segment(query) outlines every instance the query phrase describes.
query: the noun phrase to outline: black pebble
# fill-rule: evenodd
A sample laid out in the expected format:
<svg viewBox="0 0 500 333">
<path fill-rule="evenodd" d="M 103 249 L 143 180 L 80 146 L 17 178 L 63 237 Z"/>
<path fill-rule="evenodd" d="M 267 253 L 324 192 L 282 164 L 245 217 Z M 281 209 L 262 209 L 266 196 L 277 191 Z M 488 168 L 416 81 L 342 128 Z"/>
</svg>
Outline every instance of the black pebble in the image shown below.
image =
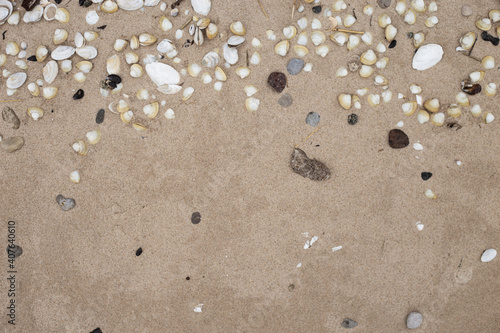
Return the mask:
<svg viewBox="0 0 500 333">
<path fill-rule="evenodd" d="M 397 44 L 397 40 L 392 40 L 388 47 L 389 49 L 390 47 L 390 49 L 395 47 Z"/>
<path fill-rule="evenodd" d="M 55 0 L 56 5 L 57 4 L 59 4 L 63 1 L 61 0 Z"/>
<path fill-rule="evenodd" d="M 86 0 L 79 0 L 79 6 L 83 6 L 85 1 Z"/>
<path fill-rule="evenodd" d="M 103 123 L 105 115 L 105 111 L 104 109 L 100 109 L 97 113 L 96 118 L 96 123 L 99 124 Z"/>
<path fill-rule="evenodd" d="M 187 279 L 185 280 L 188 280 L 189 282 L 190 278 L 189 276 L 185 278 Z"/>
<path fill-rule="evenodd" d="M 355 113 L 349 115 L 347 120 L 348 124 L 353 125 L 355 125 L 358 121 L 358 117 Z"/>
<path fill-rule="evenodd" d="M 36 62 L 37 61 L 36 56 L 37 55 L 33 55 L 29 57 L 28 56 L 27 60 L 30 61 Z"/>
<path fill-rule="evenodd" d="M 489 41 L 490 42 L 494 45 L 496 46 L 499 45 L 500 39 L 497 37 L 492 36 L 492 35 L 485 31 L 484 30 L 481 34 L 481 38 L 485 41 Z"/>
<path fill-rule="evenodd" d="M 422 172 L 421 175 L 422 179 L 425 181 L 431 178 L 432 177 L 432 173 L 428 172 Z"/>
<path fill-rule="evenodd" d="M 357 324 L 359 323 L 351 319 L 348 318 L 344 319 L 341 325 L 342 327 L 347 328 L 353 328 L 359 325 Z"/>
<path fill-rule="evenodd" d="M 18 245 L 14 245 L 14 247 L 7 246 L 6 250 L 8 255 L 13 253 L 14 254 L 14 258 L 17 258 L 22 255 L 23 251 L 21 247 Z"/>
<path fill-rule="evenodd" d="M 97 29 L 102 30 L 104 30 L 107 26 L 108 25 L 105 25 L 97 27 Z"/>
<path fill-rule="evenodd" d="M 194 224 L 199 224 L 201 221 L 201 214 L 198 212 L 194 212 L 191 217 L 191 222 Z"/>
<path fill-rule="evenodd" d="M 121 83 L 122 80 L 121 77 L 115 74 L 112 74 L 107 76 L 106 80 L 117 84 Z"/>
<path fill-rule="evenodd" d="M 322 8 L 322 6 L 321 5 L 317 5 L 317 6 L 312 7 L 312 11 L 317 14 L 321 12 Z"/>
<path fill-rule="evenodd" d="M 143 251 L 142 248 L 139 248 L 136 252 L 136 256 L 140 256 L 141 255 Z"/>
<path fill-rule="evenodd" d="M 97 328 L 92 331 L 89 333 L 102 333 L 102 330 L 99 328 Z"/>
<path fill-rule="evenodd" d="M 90 0 L 85 0 L 83 5 L 84 7 L 88 7 L 92 5 L 94 3 Z"/>
<path fill-rule="evenodd" d="M 84 91 L 81 89 L 80 89 L 73 95 L 73 99 L 76 100 L 82 99 L 84 96 Z"/>
</svg>

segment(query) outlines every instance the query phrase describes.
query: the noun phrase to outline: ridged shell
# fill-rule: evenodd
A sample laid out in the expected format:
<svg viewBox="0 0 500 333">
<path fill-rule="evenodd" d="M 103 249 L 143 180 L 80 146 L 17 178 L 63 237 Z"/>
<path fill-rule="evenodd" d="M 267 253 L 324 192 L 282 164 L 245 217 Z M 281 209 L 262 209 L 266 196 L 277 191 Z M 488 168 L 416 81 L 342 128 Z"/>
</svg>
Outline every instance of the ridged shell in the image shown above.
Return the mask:
<svg viewBox="0 0 500 333">
<path fill-rule="evenodd" d="M 165 94 L 169 95 L 178 93 L 182 88 L 182 86 L 178 85 L 170 85 L 166 84 L 157 87 L 157 90 Z"/>
<path fill-rule="evenodd" d="M 57 76 L 58 72 L 58 65 L 56 61 L 52 60 L 51 60 L 44 66 L 43 71 L 43 77 L 46 82 L 50 84 L 53 83 Z"/>
<path fill-rule="evenodd" d="M 206 16 L 207 16 L 210 11 L 211 7 L 211 0 L 191 0 L 191 4 L 195 12 L 201 15 Z"/>
<path fill-rule="evenodd" d="M 51 58 L 55 60 L 63 60 L 67 59 L 72 56 L 75 52 L 75 48 L 70 46 L 60 45 L 62 46 L 59 46 L 51 52 Z M 38 61 L 38 56 L 37 59 Z"/>
<path fill-rule="evenodd" d="M 30 11 L 25 13 L 23 17 L 23 21 L 26 23 L 32 23 L 40 21 L 41 17 L 42 18 L 44 10 L 42 6 L 38 5 L 37 5 Z"/>
<path fill-rule="evenodd" d="M 146 116 L 151 119 L 155 118 L 157 116 L 159 109 L 159 103 L 157 102 L 153 102 L 153 103 L 145 105 L 143 108 L 143 111 Z"/>
<path fill-rule="evenodd" d="M 16 73 L 9 76 L 6 82 L 6 84 L 7 88 L 12 89 L 16 89 L 22 86 L 26 80 L 28 78 L 27 77 L 26 73 L 22 72 L 18 72 L 20 73 Z"/>
<path fill-rule="evenodd" d="M 119 8 L 124 10 L 131 11 L 139 9 L 143 7 L 144 3 L 144 1 L 142 0 L 117 0 L 117 4 Z"/>
<path fill-rule="evenodd" d="M 214 67 L 219 63 L 220 59 L 220 57 L 216 52 L 212 51 L 208 53 L 207 53 L 202 60 L 202 65 L 209 68 Z"/>
<path fill-rule="evenodd" d="M 11 2 L 6 0 L 1 0 L 0 3 L 0 24 L 3 24 L 11 15 L 13 10 L 13 6 Z"/>
<path fill-rule="evenodd" d="M 238 52 L 236 48 L 231 48 L 226 42 L 223 47 L 223 55 L 225 60 L 231 65 L 236 64 L 239 58 L 238 56 Z"/>
<path fill-rule="evenodd" d="M 42 94 L 45 99 L 49 100 L 53 98 L 57 95 L 58 89 L 57 87 L 43 87 L 42 92 Z"/>
<path fill-rule="evenodd" d="M 108 74 L 119 74 L 120 70 L 120 58 L 117 56 L 119 55 L 114 55 L 107 59 L 107 70 Z"/>
<path fill-rule="evenodd" d="M 108 13 L 113 13 L 117 11 L 118 10 L 118 6 L 115 1 L 109 0 L 107 0 L 103 2 L 100 7 L 101 11 Z"/>
<path fill-rule="evenodd" d="M 86 60 L 90 60 L 95 58 L 97 55 L 97 50 L 95 47 L 91 46 L 83 46 L 85 47 L 78 48 L 76 49 L 76 53 L 81 57 Z"/>
</svg>

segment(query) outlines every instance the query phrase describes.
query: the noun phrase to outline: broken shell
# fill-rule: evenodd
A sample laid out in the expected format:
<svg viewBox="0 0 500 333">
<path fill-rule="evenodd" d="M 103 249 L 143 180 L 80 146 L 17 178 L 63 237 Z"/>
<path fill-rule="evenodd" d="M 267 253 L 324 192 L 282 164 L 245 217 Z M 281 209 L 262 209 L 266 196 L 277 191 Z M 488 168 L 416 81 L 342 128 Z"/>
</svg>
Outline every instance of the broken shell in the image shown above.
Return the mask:
<svg viewBox="0 0 500 333">
<path fill-rule="evenodd" d="M 58 65 L 56 61 L 52 60 L 51 60 L 44 66 L 43 71 L 43 77 L 46 82 L 50 84 L 53 83 L 57 76 L 58 72 Z"/>
<path fill-rule="evenodd" d="M 494 23 L 499 22 L 500 20 L 500 10 L 498 9 L 493 9 L 495 10 L 490 10 L 489 15 L 490 20 Z"/>
<path fill-rule="evenodd" d="M 411 84 L 413 85 L 410 85 L 410 91 L 414 94 L 420 94 L 422 92 L 422 88 L 419 86 L 415 84 Z"/>
<path fill-rule="evenodd" d="M 130 48 L 133 50 L 135 50 L 139 48 L 140 44 L 138 37 L 134 36 L 133 35 L 130 39 Z"/>
<path fill-rule="evenodd" d="M 72 61 L 70 60 L 63 60 L 61 63 L 61 70 L 66 73 L 70 72 L 72 68 Z"/>
<path fill-rule="evenodd" d="M 107 67 L 107 71 L 109 75 L 114 74 L 119 74 L 120 70 L 120 58 L 116 54 L 108 58 L 106 66 Z M 86 62 L 89 63 L 91 62 Z"/>
<path fill-rule="evenodd" d="M 349 14 L 345 16 L 344 21 L 344 26 L 347 28 L 351 27 L 356 21 L 356 19 L 353 15 Z"/>
<path fill-rule="evenodd" d="M 81 57 L 86 60 L 90 60 L 95 58 L 97 55 L 97 50 L 95 47 L 91 46 L 83 46 L 85 47 L 78 48 L 76 49 L 76 53 Z"/>
<path fill-rule="evenodd" d="M 456 104 L 451 104 L 447 109 L 447 114 L 451 116 L 457 118 L 461 115 L 461 108 Z"/>
<path fill-rule="evenodd" d="M 243 79 L 250 75 L 251 71 L 251 69 L 247 67 L 238 67 L 235 71 L 236 75 L 237 75 L 242 79 Z"/>
<path fill-rule="evenodd" d="M 384 53 L 386 50 L 386 46 L 381 42 L 379 42 L 376 47 L 376 51 L 380 53 Z"/>
<path fill-rule="evenodd" d="M 326 37 L 323 32 L 319 31 L 314 31 L 311 35 L 311 40 L 313 44 L 317 46 L 324 43 L 326 39 Z"/>
<path fill-rule="evenodd" d="M 404 19 L 404 20 L 407 24 L 411 25 L 415 24 L 416 20 L 416 16 L 415 12 L 411 9 L 409 9 L 406 13 Z"/>
<path fill-rule="evenodd" d="M 301 32 L 303 33 L 300 33 L 297 40 L 297 44 L 300 45 L 305 46 L 307 44 L 308 38 L 307 33 L 305 32 Z"/>
<path fill-rule="evenodd" d="M 245 38 L 241 36 L 232 36 L 228 39 L 227 44 L 232 47 L 236 47 L 240 45 L 244 42 L 245 42 Z"/>
<path fill-rule="evenodd" d="M 370 106 L 375 107 L 379 105 L 380 103 L 380 95 L 376 94 L 370 94 L 367 99 Z"/>
<path fill-rule="evenodd" d="M 385 77 L 381 75 L 377 75 L 375 78 L 375 85 L 384 86 L 388 85 L 388 81 Z"/>
<path fill-rule="evenodd" d="M 76 64 L 76 66 L 77 68 L 84 73 L 89 73 L 93 67 L 92 63 L 88 61 L 81 61 Z M 108 70 L 108 74 L 117 74 L 115 73 L 109 73 L 109 71 Z"/>
<path fill-rule="evenodd" d="M 260 100 L 254 97 L 250 97 L 246 99 L 245 105 L 247 110 L 251 112 L 254 112 L 258 110 L 260 104 Z"/>
<path fill-rule="evenodd" d="M 128 52 L 130 53 L 126 53 L 125 57 L 127 64 L 134 64 L 138 62 L 139 60 L 139 56 L 136 54 L 132 52 Z"/>
<path fill-rule="evenodd" d="M 96 11 L 94 10 L 90 11 L 86 14 L 86 20 L 87 24 L 92 25 L 96 24 L 98 22 L 99 18 L 99 17 Z"/>
<path fill-rule="evenodd" d="M 381 28 L 385 28 L 390 24 L 392 23 L 391 18 L 385 13 L 384 13 L 380 15 L 378 19 L 378 23 Z"/>
<path fill-rule="evenodd" d="M 46 99 L 48 100 L 53 98 L 57 95 L 58 89 L 57 87 L 43 87 L 42 90 L 42 96 Z"/>
<path fill-rule="evenodd" d="M 76 81 L 80 83 L 83 83 L 86 79 L 86 77 L 84 73 L 82 72 L 78 72 L 73 75 L 73 76 Z"/>
<path fill-rule="evenodd" d="M 148 33 L 143 33 L 139 35 L 139 42 L 141 46 L 147 46 L 151 45 L 157 41 L 156 37 Z"/>
<path fill-rule="evenodd" d="M 223 83 L 219 81 L 215 82 L 214 86 L 214 90 L 219 91 L 221 91 Z"/>
<path fill-rule="evenodd" d="M 328 45 L 322 45 L 316 48 L 316 54 L 322 57 L 324 57 L 329 53 L 329 49 L 330 50 Z"/>
<path fill-rule="evenodd" d="M 17 60 L 15 63 L 15 65 L 21 69 L 25 70 L 29 68 L 28 67 L 25 61 L 23 60 Z M 23 50 L 22 52 L 24 52 Z"/>
<path fill-rule="evenodd" d="M 50 21 L 54 20 L 55 19 L 55 15 L 57 8 L 57 7 L 55 4 L 51 3 L 44 8 L 44 11 L 43 16 L 45 20 Z"/>
<path fill-rule="evenodd" d="M 374 70 L 371 66 L 363 65 L 362 65 L 359 71 L 360 76 L 365 78 L 369 77 L 373 74 Z"/>
<path fill-rule="evenodd" d="M 275 49 L 275 53 L 279 55 L 285 57 L 288 52 L 290 44 L 288 40 L 283 40 L 285 41 L 282 41 L 277 44 L 276 45 L 274 49 Z"/>
<path fill-rule="evenodd" d="M 340 46 L 343 46 L 348 40 L 348 36 L 346 33 L 342 32 L 336 32 L 330 36 L 331 40 Z"/>
<path fill-rule="evenodd" d="M 383 92 L 382 91 L 381 95 L 384 102 L 387 103 L 391 101 L 392 99 L 392 92 L 389 90 L 387 90 Z"/>
<path fill-rule="evenodd" d="M 16 10 L 15 12 L 14 10 L 7 20 L 7 23 L 11 25 L 17 25 L 20 21 L 20 12 Z"/>
<path fill-rule="evenodd" d="M 39 96 L 40 92 L 39 87 L 37 84 L 32 82 L 33 83 L 28 84 L 28 89 L 33 96 Z"/>
<path fill-rule="evenodd" d="M 258 39 L 254 37 L 252 40 L 251 45 L 256 48 L 261 47 L 262 45 L 259 39 Z"/>
<path fill-rule="evenodd" d="M 252 54 L 252 55 L 249 60 L 249 63 L 253 65 L 257 65 L 260 64 L 261 58 L 260 54 L 256 51 Z M 298 47 L 300 47 L 300 45 L 295 46 Z"/>
<path fill-rule="evenodd" d="M 440 107 L 440 104 L 438 99 L 429 99 L 424 103 L 424 107 L 427 111 L 432 112 L 434 113 L 439 111 Z"/>
<path fill-rule="evenodd" d="M 352 104 L 352 96 L 348 94 L 342 94 L 338 96 L 339 103 L 345 110 L 349 110 L 351 108 Z"/>
<path fill-rule="evenodd" d="M 9 55 L 16 56 L 19 52 L 20 50 L 18 44 L 15 42 L 14 42 L 11 41 L 6 44 L 6 54 Z"/>
<path fill-rule="evenodd" d="M 444 123 L 445 118 L 445 114 L 441 112 L 437 113 L 435 113 L 431 114 L 430 119 L 432 124 L 436 126 L 442 126 Z"/>
<path fill-rule="evenodd" d="M 227 77 L 223 69 L 219 67 L 216 67 L 215 70 L 215 76 L 216 80 L 221 81 L 223 82 L 227 80 Z"/>
<path fill-rule="evenodd" d="M 374 10 L 372 6 L 370 5 L 365 5 L 363 8 L 363 13 L 368 16 L 371 16 L 373 14 Z"/>
<path fill-rule="evenodd" d="M 24 15 L 22 20 L 26 23 L 32 23 L 40 21 L 43 15 L 44 11 L 43 7 L 39 5 L 36 5 L 31 11 L 27 11 Z M 56 14 L 57 16 L 57 12 L 56 10 Z M 63 22 L 61 23 L 65 23 L 67 22 Z"/>
<path fill-rule="evenodd" d="M 283 30 L 284 37 L 287 39 L 291 39 L 294 38 L 297 32 L 297 28 L 296 30 L 295 26 L 288 26 L 290 27 L 285 27 Z"/>
<path fill-rule="evenodd" d="M 98 129 L 96 130 L 90 131 L 86 133 L 86 135 L 87 139 L 90 144 L 95 144 L 99 142 L 101 138 L 102 134 L 102 132 Z"/>
<path fill-rule="evenodd" d="M 123 123 L 128 124 L 130 123 L 133 117 L 133 112 L 129 110 L 129 111 L 124 112 L 120 114 L 120 119 L 121 119 Z"/>
<path fill-rule="evenodd" d="M 481 70 L 482 71 L 476 71 L 469 74 L 469 76 L 471 83 L 475 83 L 479 82 L 484 78 L 485 74 L 485 72 Z"/>
<path fill-rule="evenodd" d="M 475 24 L 477 28 L 483 31 L 487 31 L 491 29 L 492 28 L 492 24 L 490 19 L 486 18 L 484 18 L 476 21 Z"/>
<path fill-rule="evenodd" d="M 63 44 L 61 43 L 65 42 L 68 37 L 68 32 L 64 29 L 56 29 L 54 33 L 53 42 L 56 45 Z"/>
<path fill-rule="evenodd" d="M 136 94 L 136 97 L 140 100 L 145 100 L 149 99 L 149 94 L 147 90 L 145 89 L 139 89 Z"/>
<path fill-rule="evenodd" d="M 482 60 L 481 62 L 482 66 L 485 70 L 492 69 L 495 67 L 495 61 L 493 57 L 491 56 L 485 56 Z"/>
<path fill-rule="evenodd" d="M 246 30 L 242 23 L 239 21 L 238 21 L 230 24 L 230 28 L 231 32 L 235 34 L 235 35 L 244 36 L 246 32 Z"/>
<path fill-rule="evenodd" d="M 18 72 L 20 73 L 16 73 L 9 76 L 6 82 L 6 85 L 8 89 L 16 89 L 22 86 L 26 80 L 27 78 L 27 74 L 23 72 Z"/>
<path fill-rule="evenodd" d="M 309 50 L 304 46 L 300 45 L 295 45 L 294 47 L 294 51 L 299 57 L 303 57 L 308 54 Z"/>
<path fill-rule="evenodd" d="M 313 19 L 311 24 L 311 28 L 314 30 L 318 30 L 322 28 L 322 26 L 321 22 L 317 19 Z"/>
<path fill-rule="evenodd" d="M 218 32 L 218 27 L 214 23 L 210 23 L 206 29 L 206 34 L 208 39 L 213 39 L 217 36 Z"/>
<path fill-rule="evenodd" d="M 420 13 L 424 13 L 426 10 L 426 6 L 424 2 L 424 0 L 412 0 L 411 3 L 412 8 L 416 11 Z"/>
<path fill-rule="evenodd" d="M 385 37 L 388 42 L 392 42 L 395 38 L 397 33 L 397 28 L 391 24 L 388 24 L 385 30 Z"/>
<path fill-rule="evenodd" d="M 51 52 L 51 58 L 55 60 L 63 60 L 67 59 L 72 56 L 75 52 L 76 50 L 75 48 L 70 46 L 61 45 Z M 39 54 L 43 54 L 44 50 L 42 49 Z M 37 56 L 37 60 L 40 61 L 44 61 L 42 60 L 38 60 L 38 54 Z M 38 53 L 38 48 L 37 50 L 37 55 Z M 39 59 L 43 59 L 42 57 Z"/>
<path fill-rule="evenodd" d="M 80 175 L 78 171 L 75 171 L 71 172 L 69 177 L 72 182 L 76 184 L 80 182 Z"/>
<path fill-rule="evenodd" d="M 142 8 L 144 4 L 144 1 L 142 0 L 118 0 L 116 1 L 119 8 L 124 10 L 131 11 L 133 11 Z"/>
<path fill-rule="evenodd" d="M 367 45 L 372 45 L 373 39 L 373 37 L 371 33 L 370 32 L 366 32 L 361 36 L 361 40 Z"/>
<path fill-rule="evenodd" d="M 406 116 L 410 116 L 416 111 L 417 107 L 418 106 L 416 101 L 411 101 L 402 104 L 402 108 L 403 112 Z"/>
<path fill-rule="evenodd" d="M 308 22 L 306 17 L 303 17 L 297 21 L 297 23 L 300 29 L 303 30 L 308 27 L 307 26 Z"/>
<path fill-rule="evenodd" d="M 190 87 L 188 87 L 184 89 L 183 94 L 183 99 L 181 100 L 186 101 L 192 96 L 192 95 L 194 92 L 194 88 Z"/>
<path fill-rule="evenodd" d="M 238 60 L 238 53 L 237 48 L 231 48 L 226 42 L 223 47 L 223 53 L 224 59 L 231 65 L 235 65 Z"/>
<path fill-rule="evenodd" d="M 347 8 L 347 4 L 342 0 L 335 0 L 333 3 L 332 7 L 332 11 L 334 12 L 338 12 L 346 9 Z"/>
<path fill-rule="evenodd" d="M 169 95 L 178 93 L 182 88 L 183 87 L 179 85 L 169 84 L 165 84 L 157 87 L 157 90 L 165 94 Z"/>
<path fill-rule="evenodd" d="M 482 111 L 481 107 L 479 107 L 481 106 L 477 104 L 472 107 L 471 106 L 470 113 L 473 115 L 471 116 L 477 117 L 481 115 Z"/>
<path fill-rule="evenodd" d="M 70 18 L 70 15 L 68 11 L 64 8 L 58 8 L 56 11 L 54 18 L 59 22 L 62 23 L 68 23 Z"/>
<path fill-rule="evenodd" d="M 158 113 L 159 109 L 159 103 L 157 102 L 153 102 L 153 103 L 145 105 L 143 108 L 143 111 L 146 116 L 151 119 L 155 118 Z"/>
<path fill-rule="evenodd" d="M 437 9 L 437 5 L 435 1 L 433 1 L 429 4 L 428 9 L 428 11 L 431 12 L 436 12 L 438 8 Z"/>
<path fill-rule="evenodd" d="M 414 34 L 413 41 L 414 46 L 415 48 L 419 48 L 423 43 L 425 40 L 425 34 L 421 32 Z"/>
<path fill-rule="evenodd" d="M 117 11 L 118 10 L 118 6 L 117 3 L 111 0 L 105 0 L 101 5 L 100 7 L 101 11 L 108 13 L 113 13 Z"/>
<path fill-rule="evenodd" d="M 220 57 L 216 52 L 212 51 L 211 51 L 204 56 L 202 60 L 202 65 L 209 68 L 215 67 L 219 62 L 220 61 Z"/>
<path fill-rule="evenodd" d="M 119 113 L 123 113 L 128 111 L 130 108 L 129 109 L 129 104 L 124 100 L 119 100 L 118 104 L 116 108 L 116 109 Z"/>
<path fill-rule="evenodd" d="M 84 31 L 84 37 L 87 42 L 90 42 L 94 40 L 99 36 L 98 33 L 90 31 L 86 31 L 85 33 Z"/>
<path fill-rule="evenodd" d="M 370 65 L 370 66 L 376 63 L 377 59 L 377 58 L 373 50 L 369 49 L 363 53 L 362 54 L 360 58 L 361 63 L 366 65 Z"/>
<path fill-rule="evenodd" d="M 89 149 L 85 141 L 80 139 L 79 138 L 72 146 L 73 150 L 82 156 L 86 156 L 88 152 Z"/>
<path fill-rule="evenodd" d="M 387 57 L 385 57 L 377 61 L 375 65 L 378 69 L 382 69 L 386 68 L 386 67 L 389 62 L 389 58 Z"/>
<path fill-rule="evenodd" d="M 352 99 L 351 104 L 357 109 L 361 109 L 361 105 L 359 97 L 356 95 L 352 95 Z"/>
<path fill-rule="evenodd" d="M 188 65 L 188 73 L 193 77 L 197 77 L 198 75 L 201 71 L 201 66 L 195 63 Z"/>
<path fill-rule="evenodd" d="M 248 85 L 244 87 L 244 91 L 248 98 L 256 94 L 259 90 L 258 88 L 253 85 Z"/>
<path fill-rule="evenodd" d="M 138 123 L 133 123 L 132 126 L 135 130 L 140 131 L 148 130 L 147 129 L 147 127 L 142 124 Z"/>
<path fill-rule="evenodd" d="M 201 30 L 206 29 L 208 26 L 210 22 L 210 19 L 208 18 L 204 18 L 197 21 L 197 27 Z"/>
<path fill-rule="evenodd" d="M 0 54 L 0 66 L 2 66 L 6 63 L 7 59 L 7 58 L 6 54 Z"/>
<path fill-rule="evenodd" d="M 429 113 L 424 110 L 421 110 L 418 112 L 417 119 L 419 122 L 419 123 L 423 124 L 429 121 L 430 117 Z"/>
<path fill-rule="evenodd" d="M 114 45 L 114 49 L 118 52 L 120 52 L 124 50 L 128 45 L 128 41 L 123 39 L 116 39 Z"/>
<path fill-rule="evenodd" d="M 166 16 L 162 16 L 159 21 L 160 27 L 164 32 L 168 31 L 173 28 L 173 24 L 171 22 Z"/>
<path fill-rule="evenodd" d="M 435 26 L 439 22 L 437 17 L 435 16 L 431 16 L 426 19 L 425 24 L 428 28 L 431 28 Z"/>
<path fill-rule="evenodd" d="M 497 89 L 497 85 L 494 83 L 488 83 L 484 88 L 485 93 L 487 96 L 494 97 L 496 95 Z"/>
<path fill-rule="evenodd" d="M 206 84 L 207 84 L 211 83 L 213 79 L 212 78 L 210 74 L 208 73 L 204 73 L 201 78 L 203 83 Z"/>
<path fill-rule="evenodd" d="M 170 109 L 167 109 L 164 115 L 166 119 L 172 120 L 170 119 L 175 119 L 175 114 L 173 110 L 169 108 Z"/>
<path fill-rule="evenodd" d="M 430 199 L 435 199 L 437 198 L 436 194 L 431 190 L 429 189 L 425 192 L 425 196 Z"/>
<path fill-rule="evenodd" d="M 456 95 L 456 100 L 460 106 L 468 107 L 470 104 L 469 100 L 467 96 L 464 92 L 461 92 Z"/>
<path fill-rule="evenodd" d="M 441 61 L 444 52 L 440 44 L 427 44 L 420 47 L 415 54 L 413 60 L 412 67 L 420 71 L 428 69 L 432 67 Z"/>
<path fill-rule="evenodd" d="M 135 78 L 139 78 L 143 76 L 144 72 L 143 68 L 141 65 L 137 64 L 133 64 L 130 68 L 130 75 Z"/>
<path fill-rule="evenodd" d="M 30 117 L 34 120 L 38 120 L 42 118 L 44 114 L 44 112 L 41 108 L 35 107 L 28 107 L 27 112 Z"/>
<path fill-rule="evenodd" d="M 78 32 L 75 35 L 74 42 L 76 47 L 83 47 L 85 44 L 85 40 L 82 34 Z"/>
<path fill-rule="evenodd" d="M 396 12 L 400 15 L 403 15 L 405 12 L 407 8 L 407 6 L 405 0 L 398 0 L 395 7 Z"/>
<path fill-rule="evenodd" d="M 485 114 L 484 118 L 484 122 L 487 124 L 491 123 L 494 119 L 495 118 L 493 114 L 489 112 Z"/>
</svg>

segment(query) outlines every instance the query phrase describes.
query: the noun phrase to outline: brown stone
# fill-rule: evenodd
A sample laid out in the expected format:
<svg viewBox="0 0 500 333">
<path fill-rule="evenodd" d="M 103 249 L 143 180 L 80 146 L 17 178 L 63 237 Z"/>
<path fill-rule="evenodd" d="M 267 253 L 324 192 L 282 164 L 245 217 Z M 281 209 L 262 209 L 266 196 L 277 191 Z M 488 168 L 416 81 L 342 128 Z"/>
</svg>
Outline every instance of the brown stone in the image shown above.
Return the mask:
<svg viewBox="0 0 500 333">
<path fill-rule="evenodd" d="M 401 130 L 397 129 L 392 129 L 389 133 L 388 139 L 389 145 L 390 147 L 395 149 L 404 148 L 408 146 L 409 144 L 409 139 L 407 135 Z"/>
</svg>

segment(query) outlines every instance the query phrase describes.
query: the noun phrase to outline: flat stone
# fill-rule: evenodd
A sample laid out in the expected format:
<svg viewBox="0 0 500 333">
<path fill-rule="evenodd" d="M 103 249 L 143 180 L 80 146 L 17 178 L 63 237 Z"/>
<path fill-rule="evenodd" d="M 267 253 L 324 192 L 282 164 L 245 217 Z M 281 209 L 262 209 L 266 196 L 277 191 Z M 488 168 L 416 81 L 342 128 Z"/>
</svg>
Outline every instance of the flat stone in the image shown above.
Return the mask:
<svg viewBox="0 0 500 333">
<path fill-rule="evenodd" d="M 21 137 L 14 137 L 0 141 L 0 147 L 6 151 L 10 153 L 15 151 L 21 149 L 24 144 L 24 139 Z"/>
<path fill-rule="evenodd" d="M 473 12 L 471 7 L 467 5 L 463 5 L 465 6 L 462 6 L 461 13 L 463 16 L 467 17 L 471 16 Z"/>
<path fill-rule="evenodd" d="M 195 212 L 192 214 L 191 221 L 194 224 L 199 224 L 201 221 L 201 214 L 199 212 Z"/>
<path fill-rule="evenodd" d="M 407 317 L 407 328 L 412 329 L 419 328 L 423 321 L 423 315 L 418 312 L 410 312 Z"/>
<path fill-rule="evenodd" d="M 97 112 L 96 117 L 96 123 L 99 124 L 103 123 L 105 115 L 105 110 L 103 109 L 101 109 Z"/>
<path fill-rule="evenodd" d="M 269 75 L 267 83 L 277 92 L 280 93 L 285 89 L 287 83 L 287 79 L 285 74 L 281 72 L 274 72 Z"/>
<path fill-rule="evenodd" d="M 377 0 L 377 2 L 380 8 L 384 9 L 388 8 L 391 4 L 392 0 Z"/>
<path fill-rule="evenodd" d="M 20 125 L 20 121 L 18 117 L 13 109 L 9 107 L 5 107 L 2 111 L 2 117 L 4 121 L 14 129 L 18 129 Z"/>
<path fill-rule="evenodd" d="M 409 139 L 407 135 L 402 130 L 396 129 L 392 129 L 389 133 L 388 139 L 389 145 L 391 148 L 398 149 L 407 147 L 409 144 Z"/>
<path fill-rule="evenodd" d="M 279 98 L 278 103 L 280 106 L 284 107 L 288 107 L 292 104 L 293 100 L 292 96 L 290 94 L 286 93 Z"/>
<path fill-rule="evenodd" d="M 304 61 L 301 59 L 297 58 L 293 58 L 288 62 L 287 69 L 288 73 L 291 75 L 296 75 L 300 73 L 304 66 Z"/>
<path fill-rule="evenodd" d="M 309 125 L 313 127 L 315 127 L 319 124 L 320 120 L 320 116 L 318 113 L 314 112 L 310 112 L 306 117 L 305 122 Z"/>
<path fill-rule="evenodd" d="M 67 211 L 71 210 L 72 209 L 76 206 L 76 203 L 74 199 L 70 198 L 66 198 L 62 195 L 58 195 L 56 198 L 56 202 L 58 203 L 62 210 Z"/>
<path fill-rule="evenodd" d="M 342 327 L 347 328 L 353 328 L 359 325 L 357 324 L 359 323 L 351 319 L 348 318 L 344 319 L 341 325 Z"/>
</svg>

